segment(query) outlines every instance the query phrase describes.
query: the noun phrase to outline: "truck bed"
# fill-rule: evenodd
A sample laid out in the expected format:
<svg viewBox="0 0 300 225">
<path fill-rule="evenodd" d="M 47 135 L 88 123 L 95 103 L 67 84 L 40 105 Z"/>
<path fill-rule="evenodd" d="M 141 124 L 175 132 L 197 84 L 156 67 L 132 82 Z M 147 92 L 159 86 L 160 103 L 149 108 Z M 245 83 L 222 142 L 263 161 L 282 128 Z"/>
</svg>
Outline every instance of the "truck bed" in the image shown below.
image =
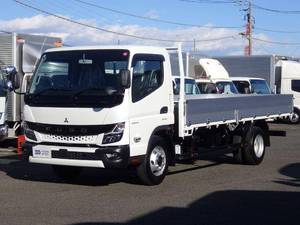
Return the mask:
<svg viewBox="0 0 300 225">
<path fill-rule="evenodd" d="M 200 95 L 186 96 L 186 101 L 185 110 L 186 114 L 185 121 L 185 128 L 203 127 L 238 122 L 248 121 L 262 119 L 273 119 L 284 116 L 288 116 L 293 110 L 293 96 L 291 95 L 240 95 L 228 95 L 206 94 L 202 94 Z"/>
</svg>

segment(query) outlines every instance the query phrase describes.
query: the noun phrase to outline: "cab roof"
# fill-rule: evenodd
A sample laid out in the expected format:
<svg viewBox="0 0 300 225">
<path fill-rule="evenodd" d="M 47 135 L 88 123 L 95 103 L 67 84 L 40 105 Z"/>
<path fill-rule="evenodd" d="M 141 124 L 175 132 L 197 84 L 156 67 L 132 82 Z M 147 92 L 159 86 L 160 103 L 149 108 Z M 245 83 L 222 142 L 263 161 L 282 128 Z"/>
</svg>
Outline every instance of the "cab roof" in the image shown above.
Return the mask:
<svg viewBox="0 0 300 225">
<path fill-rule="evenodd" d="M 257 80 L 264 80 L 266 79 L 255 77 L 230 77 L 231 80 L 238 80 L 242 81 Z"/>
<path fill-rule="evenodd" d="M 51 52 L 73 51 L 84 50 L 128 50 L 132 52 L 149 53 L 153 53 L 162 54 L 167 53 L 167 52 L 166 48 L 160 47 L 147 46 L 137 45 L 99 45 L 97 46 L 82 46 L 70 47 L 66 47 L 52 48 L 45 51 L 46 53 Z"/>
</svg>

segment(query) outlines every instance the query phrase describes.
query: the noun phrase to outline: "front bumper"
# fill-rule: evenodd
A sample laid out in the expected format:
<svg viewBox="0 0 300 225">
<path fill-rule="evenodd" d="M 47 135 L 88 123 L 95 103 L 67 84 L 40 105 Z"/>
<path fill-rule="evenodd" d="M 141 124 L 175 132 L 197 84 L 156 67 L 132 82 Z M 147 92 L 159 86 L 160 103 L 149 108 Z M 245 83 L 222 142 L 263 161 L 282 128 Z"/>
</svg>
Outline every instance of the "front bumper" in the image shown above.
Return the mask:
<svg viewBox="0 0 300 225">
<path fill-rule="evenodd" d="M 80 147 L 60 146 L 54 145 L 40 144 L 25 142 L 23 145 L 23 158 L 28 161 L 33 163 L 37 163 L 57 165 L 77 166 L 86 167 L 113 168 L 127 168 L 129 164 L 130 158 L 129 146 L 127 145 L 120 146 L 98 147 Z M 33 152 L 39 149 L 46 149 L 49 153 L 49 155 L 40 157 L 35 155 Z"/>
</svg>

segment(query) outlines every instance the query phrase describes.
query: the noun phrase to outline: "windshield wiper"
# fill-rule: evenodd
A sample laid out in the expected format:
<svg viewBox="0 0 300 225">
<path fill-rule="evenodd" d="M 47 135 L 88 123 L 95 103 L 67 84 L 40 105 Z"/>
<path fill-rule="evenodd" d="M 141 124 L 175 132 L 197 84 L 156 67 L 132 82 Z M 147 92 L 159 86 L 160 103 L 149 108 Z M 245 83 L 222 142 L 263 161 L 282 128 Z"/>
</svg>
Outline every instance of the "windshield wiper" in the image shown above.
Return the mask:
<svg viewBox="0 0 300 225">
<path fill-rule="evenodd" d="M 62 91 L 64 92 L 69 91 L 67 92 L 71 91 L 66 89 L 54 88 L 53 87 L 51 88 L 44 89 L 36 93 L 30 93 L 36 97 L 48 92 L 53 92 L 57 91 L 58 92 Z"/>
</svg>

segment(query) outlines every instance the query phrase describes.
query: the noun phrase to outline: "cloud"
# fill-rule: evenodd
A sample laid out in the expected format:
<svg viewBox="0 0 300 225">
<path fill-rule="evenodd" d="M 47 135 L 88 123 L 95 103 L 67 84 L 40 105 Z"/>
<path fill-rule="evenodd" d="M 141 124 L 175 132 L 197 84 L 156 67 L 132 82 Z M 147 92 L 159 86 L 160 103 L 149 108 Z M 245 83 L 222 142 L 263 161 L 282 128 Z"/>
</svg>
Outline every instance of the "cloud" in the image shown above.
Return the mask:
<svg viewBox="0 0 300 225">
<path fill-rule="evenodd" d="M 100 31 L 75 24 L 51 16 L 37 15 L 36 16 L 23 18 L 18 18 L 11 20 L 0 20 L 0 29 L 5 30 L 23 33 L 27 33 L 48 35 L 62 38 L 64 43 L 71 45 L 97 45 L 116 44 L 119 42 L 122 44 L 136 44 L 147 45 L 170 46 L 175 43 L 166 42 L 143 40 L 133 38 Z M 121 33 L 125 33 L 139 36 L 155 38 L 161 39 L 191 41 L 187 43 L 184 43 L 184 47 L 190 49 L 194 47 L 193 40 L 201 40 L 214 39 L 229 36 L 234 36 L 236 37 L 217 41 L 196 41 L 195 46 L 199 51 L 208 52 L 214 52 L 226 54 L 228 52 L 237 52 L 241 50 L 245 44 L 245 41 L 236 35 L 240 32 L 240 30 L 230 29 L 219 29 L 192 27 L 184 27 L 164 29 L 152 26 L 142 26 L 134 24 L 124 25 L 116 24 L 112 25 L 107 25 L 102 28 Z M 88 20 L 77 20 L 80 22 L 92 25 L 97 27 L 97 22 L 92 19 Z M 261 35 L 256 37 L 267 39 L 266 36 Z M 148 11 L 154 15 L 156 11 Z"/>
</svg>

